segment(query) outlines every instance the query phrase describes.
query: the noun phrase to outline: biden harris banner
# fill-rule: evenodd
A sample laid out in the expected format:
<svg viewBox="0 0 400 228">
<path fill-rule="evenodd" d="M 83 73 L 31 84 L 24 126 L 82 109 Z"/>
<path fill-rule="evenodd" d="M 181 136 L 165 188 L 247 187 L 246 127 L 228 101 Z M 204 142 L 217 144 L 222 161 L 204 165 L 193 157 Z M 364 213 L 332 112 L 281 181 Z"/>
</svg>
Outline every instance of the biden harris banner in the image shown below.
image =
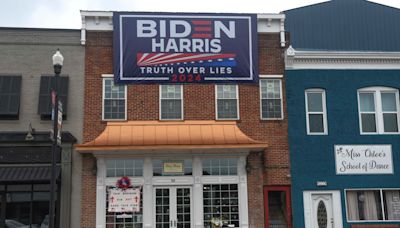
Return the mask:
<svg viewBox="0 0 400 228">
<path fill-rule="evenodd" d="M 134 13 L 114 12 L 113 18 L 114 28 L 114 73 L 116 83 L 247 83 L 258 82 L 257 17 L 255 14 L 214 14 L 182 13 Z"/>
</svg>

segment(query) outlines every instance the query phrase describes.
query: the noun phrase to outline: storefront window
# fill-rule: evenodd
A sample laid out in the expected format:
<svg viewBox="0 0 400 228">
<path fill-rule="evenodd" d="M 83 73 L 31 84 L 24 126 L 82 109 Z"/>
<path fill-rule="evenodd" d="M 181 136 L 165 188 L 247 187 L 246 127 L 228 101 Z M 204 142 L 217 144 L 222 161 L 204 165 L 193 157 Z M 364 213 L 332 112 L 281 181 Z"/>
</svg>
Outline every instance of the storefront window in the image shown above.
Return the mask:
<svg viewBox="0 0 400 228">
<path fill-rule="evenodd" d="M 50 194 L 48 191 L 50 185 L 8 185 L 3 189 L 4 193 L 2 196 L 4 198 L 0 204 L 0 210 L 5 212 L 5 227 L 27 227 L 30 225 L 33 227 L 46 227 L 48 224 L 48 220 L 49 204 Z M 57 195 L 54 196 L 57 198 Z"/>
<path fill-rule="evenodd" d="M 349 221 L 374 221 L 378 220 L 399 221 L 400 219 L 400 190 L 349 190 L 346 192 L 347 204 L 347 215 Z"/>
<path fill-rule="evenodd" d="M 237 184 L 216 184 L 211 185 L 203 185 L 203 194 L 204 216 L 204 228 L 212 228 L 211 221 L 214 218 L 218 218 L 224 221 L 224 227 L 239 227 L 239 209 L 238 188 Z"/>
<path fill-rule="evenodd" d="M 237 175 L 237 158 L 211 158 L 209 159 L 204 159 L 202 163 L 203 165 L 203 175 Z"/>
<path fill-rule="evenodd" d="M 143 176 L 143 159 L 108 159 L 106 161 L 107 177 L 113 177 L 132 176 Z"/>
<path fill-rule="evenodd" d="M 153 161 L 153 176 L 175 176 L 192 175 L 192 160 L 190 159 L 178 160 L 164 160 L 156 159 L 154 160 Z"/>
<path fill-rule="evenodd" d="M 108 199 L 109 189 L 114 188 L 112 187 L 107 187 L 106 206 L 106 228 L 142 228 L 143 226 L 143 196 L 142 191 L 141 189 L 140 206 L 140 212 L 108 212 Z"/>
</svg>

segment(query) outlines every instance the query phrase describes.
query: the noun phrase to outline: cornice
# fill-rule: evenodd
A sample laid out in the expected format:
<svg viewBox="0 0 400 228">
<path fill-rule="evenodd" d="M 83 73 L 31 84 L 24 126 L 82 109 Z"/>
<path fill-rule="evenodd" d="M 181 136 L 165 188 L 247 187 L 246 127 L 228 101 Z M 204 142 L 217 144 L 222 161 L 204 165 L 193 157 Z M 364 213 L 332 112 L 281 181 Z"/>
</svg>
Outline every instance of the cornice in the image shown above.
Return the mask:
<svg viewBox="0 0 400 228">
<path fill-rule="evenodd" d="M 379 52 L 337 51 L 314 51 L 296 50 L 291 46 L 286 50 L 285 59 L 286 70 L 303 69 L 400 69 L 400 52 Z"/>
</svg>

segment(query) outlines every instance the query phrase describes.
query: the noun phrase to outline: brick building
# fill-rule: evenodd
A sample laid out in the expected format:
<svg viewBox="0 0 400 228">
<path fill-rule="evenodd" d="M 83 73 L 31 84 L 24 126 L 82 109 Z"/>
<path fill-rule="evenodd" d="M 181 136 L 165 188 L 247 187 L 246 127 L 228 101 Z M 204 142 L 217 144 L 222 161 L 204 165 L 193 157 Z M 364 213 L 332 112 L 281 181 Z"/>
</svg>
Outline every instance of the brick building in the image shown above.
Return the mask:
<svg viewBox="0 0 400 228">
<path fill-rule="evenodd" d="M 82 31 L 81 41 L 85 46 L 85 89 L 83 143 L 76 148 L 82 155 L 82 207 L 81 228 L 102 227 L 119 227 L 124 224 L 130 227 L 210 227 L 211 218 L 223 218 L 230 227 L 287 227 L 291 227 L 289 157 L 287 135 L 287 121 L 285 95 L 284 54 L 287 39 L 284 33 L 284 15 L 276 14 L 257 15 L 258 50 L 259 79 L 254 83 L 194 83 L 182 83 L 119 84 L 114 78 L 113 51 L 117 47 L 113 40 L 115 33 L 113 25 L 113 12 L 82 11 Z M 109 196 L 122 176 L 128 176 L 134 187 L 140 187 L 140 212 L 110 212 Z"/>
</svg>

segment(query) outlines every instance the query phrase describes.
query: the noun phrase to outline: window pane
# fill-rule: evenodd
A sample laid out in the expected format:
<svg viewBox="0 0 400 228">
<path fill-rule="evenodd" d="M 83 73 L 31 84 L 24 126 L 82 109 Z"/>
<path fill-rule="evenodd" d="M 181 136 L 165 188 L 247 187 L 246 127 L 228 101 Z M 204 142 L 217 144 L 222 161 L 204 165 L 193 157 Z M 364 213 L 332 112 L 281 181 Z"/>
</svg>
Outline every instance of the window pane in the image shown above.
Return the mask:
<svg viewBox="0 0 400 228">
<path fill-rule="evenodd" d="M 308 93 L 307 94 L 307 100 L 308 108 L 308 112 L 323 112 L 322 93 L 317 93 L 312 92 Z"/>
<path fill-rule="evenodd" d="M 282 118 L 281 107 L 281 100 L 279 99 L 262 99 L 262 118 Z"/>
<path fill-rule="evenodd" d="M 381 94 L 382 104 L 382 111 L 387 112 L 393 112 L 397 111 L 396 104 L 396 97 L 395 93 L 383 93 Z"/>
<path fill-rule="evenodd" d="M 383 113 L 384 128 L 384 132 L 398 132 L 398 128 L 397 115 L 396 113 Z"/>
<path fill-rule="evenodd" d="M 361 93 L 359 94 L 360 104 L 360 111 L 363 112 L 375 112 L 375 106 L 374 97 L 374 93 Z"/>
<path fill-rule="evenodd" d="M 324 131 L 323 119 L 323 115 L 321 114 L 309 114 L 309 129 L 311 133 L 323 133 Z"/>
<path fill-rule="evenodd" d="M 164 99 L 180 99 L 181 97 L 181 85 L 161 85 L 161 98 Z"/>
<path fill-rule="evenodd" d="M 349 219 L 353 221 L 364 220 L 383 220 L 381 203 L 380 192 L 381 191 L 376 190 L 372 191 L 347 191 L 346 195 L 347 201 L 347 211 Z"/>
<path fill-rule="evenodd" d="M 237 101 L 236 99 L 230 100 L 232 99 L 226 100 L 219 99 L 217 104 L 218 106 L 218 113 L 217 117 L 220 118 L 230 118 L 235 119 L 238 117 L 237 112 Z"/>
<path fill-rule="evenodd" d="M 362 132 L 376 132 L 376 125 L 375 114 L 361 114 L 362 128 Z"/>
<path fill-rule="evenodd" d="M 400 190 L 384 190 L 384 196 L 386 219 L 389 220 L 400 220 Z"/>
<path fill-rule="evenodd" d="M 236 99 L 236 85 L 217 85 L 217 98 L 220 99 Z"/>
<path fill-rule="evenodd" d="M 161 119 L 180 119 L 182 118 L 181 111 L 181 100 L 161 100 Z"/>
<path fill-rule="evenodd" d="M 239 214 L 238 195 L 237 184 L 224 184 L 220 185 L 203 185 L 203 198 L 204 220 L 204 228 L 212 228 L 211 221 L 213 217 L 215 219 L 220 218 L 228 225 L 223 226 L 226 227 L 229 225 L 234 225 L 231 227 L 239 227 Z"/>
</svg>

